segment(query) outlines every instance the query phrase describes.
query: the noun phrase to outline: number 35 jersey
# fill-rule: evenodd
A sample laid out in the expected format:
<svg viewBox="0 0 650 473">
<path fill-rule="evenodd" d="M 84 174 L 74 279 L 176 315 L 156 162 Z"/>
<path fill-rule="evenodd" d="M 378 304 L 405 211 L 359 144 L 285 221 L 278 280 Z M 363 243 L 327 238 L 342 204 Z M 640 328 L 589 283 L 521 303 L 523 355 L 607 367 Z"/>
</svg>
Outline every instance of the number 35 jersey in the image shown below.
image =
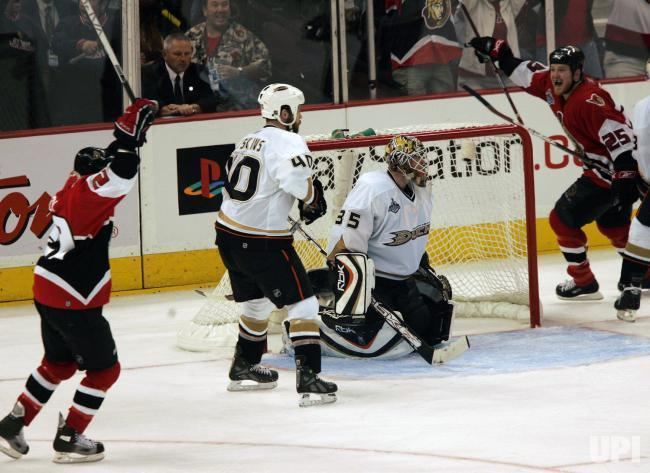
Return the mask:
<svg viewBox="0 0 650 473">
<path fill-rule="evenodd" d="M 223 202 L 215 225 L 218 234 L 247 240 L 252 245 L 267 245 L 274 240 L 282 240 L 290 244 L 292 237 L 288 229 L 287 218 L 296 199 L 307 200 L 314 194 L 310 178 L 312 173 L 312 159 L 308 148 L 303 138 L 296 134 L 275 127 L 267 126 L 255 133 L 245 136 L 237 145 L 227 162 L 226 169 L 228 176 Z"/>
<path fill-rule="evenodd" d="M 347 250 L 365 253 L 374 260 L 376 276 L 392 279 L 405 279 L 417 270 L 428 240 L 433 203 L 431 186 L 421 187 L 412 185 L 406 190 L 401 190 L 387 171 L 373 171 L 362 175 L 347 197 L 331 231 L 328 249 L 328 254 L 342 237 Z"/>
<path fill-rule="evenodd" d="M 616 104 L 607 91 L 601 88 L 594 79 L 587 77 L 565 98 L 554 94 L 549 70 L 538 63 L 527 61 L 520 64 L 511 74 L 510 79 L 529 93 L 546 101 L 569 137 L 579 144 L 584 149 L 583 173 L 601 187 L 609 187 L 614 169 L 614 162 L 621 153 L 635 149 L 636 141 L 631 124 L 624 115 L 622 107 Z"/>
</svg>

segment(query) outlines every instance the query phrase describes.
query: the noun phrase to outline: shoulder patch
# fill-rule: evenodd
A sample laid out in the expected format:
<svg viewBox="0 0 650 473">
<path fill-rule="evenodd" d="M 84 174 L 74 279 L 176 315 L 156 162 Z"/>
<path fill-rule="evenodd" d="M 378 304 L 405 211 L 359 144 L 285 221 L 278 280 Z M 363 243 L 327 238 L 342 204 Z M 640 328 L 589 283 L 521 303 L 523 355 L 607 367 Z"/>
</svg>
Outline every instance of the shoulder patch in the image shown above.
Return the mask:
<svg viewBox="0 0 650 473">
<path fill-rule="evenodd" d="M 591 103 L 598 106 L 605 106 L 605 103 L 604 99 L 597 94 L 596 93 L 592 93 L 590 98 L 586 100 L 587 103 Z"/>
</svg>

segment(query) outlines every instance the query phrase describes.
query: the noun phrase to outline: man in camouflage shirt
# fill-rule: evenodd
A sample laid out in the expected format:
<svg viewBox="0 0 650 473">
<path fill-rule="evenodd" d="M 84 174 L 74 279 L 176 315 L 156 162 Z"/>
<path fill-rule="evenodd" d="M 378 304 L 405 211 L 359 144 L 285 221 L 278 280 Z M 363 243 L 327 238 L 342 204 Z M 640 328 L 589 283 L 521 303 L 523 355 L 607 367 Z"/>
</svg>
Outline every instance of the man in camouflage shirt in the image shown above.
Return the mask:
<svg viewBox="0 0 650 473">
<path fill-rule="evenodd" d="M 268 50 L 262 41 L 242 25 L 231 20 L 230 0 L 203 0 L 203 11 L 206 21 L 196 25 L 187 31 L 186 35 L 192 43 L 194 50 L 192 62 L 203 64 L 212 72 L 211 79 L 213 89 L 218 86 L 217 92 L 225 99 L 225 104 L 220 105 L 218 110 L 238 110 L 258 107 L 257 98 L 259 90 L 271 78 L 271 62 Z M 218 84 L 214 82 L 215 71 L 218 78 Z"/>
</svg>

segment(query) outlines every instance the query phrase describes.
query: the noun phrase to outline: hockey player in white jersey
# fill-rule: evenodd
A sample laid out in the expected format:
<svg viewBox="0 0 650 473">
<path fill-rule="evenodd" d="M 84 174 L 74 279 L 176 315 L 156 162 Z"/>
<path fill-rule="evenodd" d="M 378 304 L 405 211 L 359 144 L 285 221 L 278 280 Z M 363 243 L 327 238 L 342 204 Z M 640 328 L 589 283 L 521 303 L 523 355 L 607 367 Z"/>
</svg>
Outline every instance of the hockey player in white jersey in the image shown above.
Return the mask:
<svg viewBox="0 0 650 473">
<path fill-rule="evenodd" d="M 633 113 L 633 124 L 637 138 L 637 148 L 634 152 L 638 165 L 640 177 L 637 181 L 643 199 L 636 215 L 632 221 L 626 246 L 624 252 L 619 287 L 622 292 L 615 302 L 618 319 L 633 323 L 636 319 L 636 312 L 640 307 L 641 291 L 650 263 L 650 201 L 647 192 L 650 181 L 650 95 L 636 104 Z"/>
<path fill-rule="evenodd" d="M 332 229 L 328 247 L 328 261 L 332 262 L 337 255 L 352 252 L 363 253 L 374 265 L 375 280 L 372 295 L 390 309 L 400 313 L 406 324 L 428 344 L 435 345 L 448 340 L 454 308 L 448 301 L 451 297 L 451 289 L 445 277 L 438 277 L 429 266 L 426 253 L 433 203 L 432 190 L 427 181 L 428 161 L 425 148 L 417 138 L 406 136 L 395 136 L 386 147 L 387 171 L 373 171 L 362 175 L 346 199 Z M 397 357 L 410 353 L 413 349 L 369 306 L 362 325 L 347 320 L 335 311 L 322 311 L 321 316 L 321 337 L 327 354 L 361 357 Z M 373 275 L 370 268 L 365 277 L 372 279 Z"/>
<path fill-rule="evenodd" d="M 321 183 L 312 176 L 312 158 L 304 139 L 297 134 L 301 121 L 300 107 L 304 102 L 303 92 L 288 84 L 270 84 L 261 91 L 258 100 L 267 125 L 255 133 L 247 135 L 237 144 L 226 165 L 227 179 L 223 202 L 215 224 L 220 255 L 229 273 L 234 298 L 241 310 L 238 341 L 229 375 L 230 379 L 229 390 L 270 389 L 277 385 L 278 373 L 259 364 L 266 347 L 268 319 L 274 307 L 287 307 L 291 341 L 295 348 L 297 387 L 301 406 L 335 402 L 337 386 L 318 377 L 322 367 L 318 323 L 318 305 L 304 267 L 292 245 L 293 238 L 286 219 L 297 198 L 302 220 L 309 224 L 326 213 L 326 204 Z"/>
</svg>

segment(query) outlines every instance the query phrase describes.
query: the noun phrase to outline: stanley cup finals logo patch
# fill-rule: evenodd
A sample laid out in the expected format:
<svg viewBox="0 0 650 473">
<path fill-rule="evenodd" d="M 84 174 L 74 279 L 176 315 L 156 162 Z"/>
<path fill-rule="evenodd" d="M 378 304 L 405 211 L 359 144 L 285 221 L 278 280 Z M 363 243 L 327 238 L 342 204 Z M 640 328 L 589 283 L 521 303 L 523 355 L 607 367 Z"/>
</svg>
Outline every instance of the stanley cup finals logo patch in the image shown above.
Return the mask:
<svg viewBox="0 0 650 473">
<path fill-rule="evenodd" d="M 448 20 L 451 14 L 451 0 L 426 0 L 425 5 L 422 11 L 422 16 L 428 29 L 434 30 L 442 27 Z"/>
</svg>

